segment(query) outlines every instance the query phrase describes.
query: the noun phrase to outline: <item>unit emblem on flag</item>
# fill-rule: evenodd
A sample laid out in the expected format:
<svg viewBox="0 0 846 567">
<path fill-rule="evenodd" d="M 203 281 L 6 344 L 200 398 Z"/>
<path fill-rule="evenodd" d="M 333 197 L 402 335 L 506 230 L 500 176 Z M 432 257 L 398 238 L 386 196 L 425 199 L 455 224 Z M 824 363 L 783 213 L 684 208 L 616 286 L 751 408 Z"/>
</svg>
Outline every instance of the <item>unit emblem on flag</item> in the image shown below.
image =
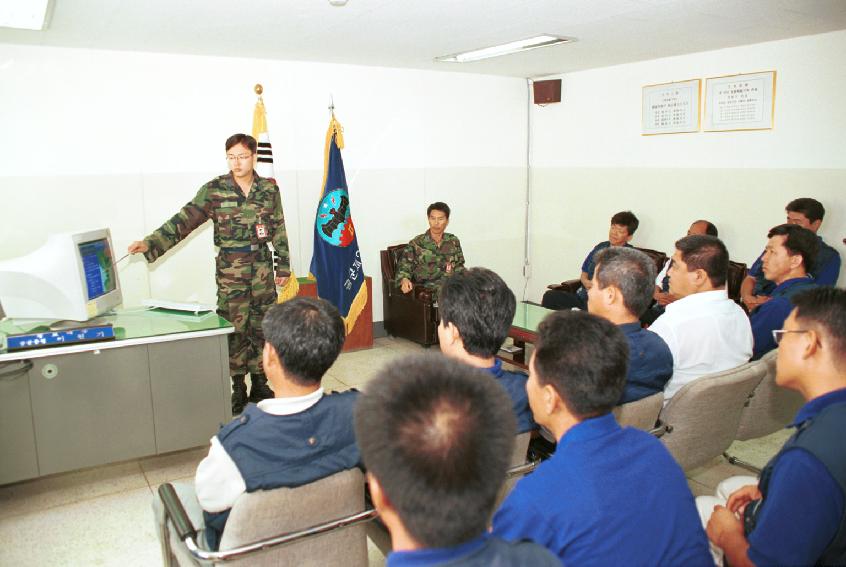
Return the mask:
<svg viewBox="0 0 846 567">
<path fill-rule="evenodd" d="M 318 233 L 322 239 L 334 246 L 347 247 L 352 243 L 355 233 L 353 224 L 350 214 L 349 199 L 347 189 L 339 188 L 333 190 L 325 195 L 321 202 L 319 212 L 317 216 Z"/>
</svg>

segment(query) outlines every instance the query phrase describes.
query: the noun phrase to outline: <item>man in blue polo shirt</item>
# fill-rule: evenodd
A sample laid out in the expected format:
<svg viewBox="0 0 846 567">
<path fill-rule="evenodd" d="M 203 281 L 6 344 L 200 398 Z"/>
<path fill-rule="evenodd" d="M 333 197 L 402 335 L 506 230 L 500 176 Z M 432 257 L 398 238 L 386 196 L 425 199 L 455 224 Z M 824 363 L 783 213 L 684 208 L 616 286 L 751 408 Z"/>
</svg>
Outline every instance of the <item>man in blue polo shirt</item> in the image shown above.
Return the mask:
<svg viewBox="0 0 846 567">
<path fill-rule="evenodd" d="M 475 368 L 487 370 L 506 391 L 512 400 L 512 408 L 517 418 L 518 434 L 537 428 L 529 406 L 526 390 L 527 375 L 521 372 L 511 372 L 503 370 L 501 361 L 495 357 L 506 337 L 514 318 L 516 303 L 514 294 L 497 274 L 485 268 L 473 268 L 446 279 L 442 285 L 439 302 L 440 322 L 438 328 L 439 346 L 444 355 Z"/>
<path fill-rule="evenodd" d="M 372 501 L 391 537 L 392 551 L 387 558 L 387 567 L 441 565 L 490 567 L 559 567 L 557 559 L 544 548 L 531 542 L 509 543 L 488 534 L 487 526 L 514 449 L 515 423 L 507 394 L 492 380 L 480 379 L 479 371 L 441 356 L 415 355 L 392 362 L 368 385 L 355 410 L 355 430 L 366 468 Z"/>
<path fill-rule="evenodd" d="M 555 453 L 532 473 L 519 481 L 493 518 L 493 534 L 507 540 L 529 539 L 547 547 L 566 565 L 713 565 L 706 539 L 684 473 L 660 441 L 645 431 L 619 427 L 611 411 L 623 393 L 628 359 L 628 344 L 621 330 L 609 321 L 584 312 L 563 311 L 549 315 L 539 326 L 527 384 L 530 403 L 537 423 L 551 431 L 558 441 Z"/>
<path fill-rule="evenodd" d="M 583 310 L 587 308 L 587 291 L 592 285 L 597 253 L 607 248 L 620 246 L 631 247 L 630 242 L 639 225 L 639 220 L 631 211 L 623 211 L 615 214 L 611 219 L 611 224 L 609 230 L 609 240 L 601 242 L 590 251 L 582 264 L 580 278 L 581 286 L 575 294 L 559 290 L 550 290 L 545 293 L 542 299 L 542 305 L 549 309 L 561 310 L 575 307 Z"/>
<path fill-rule="evenodd" d="M 592 286 L 588 293 L 588 311 L 608 320 L 618 326 L 625 335 L 629 345 L 629 362 L 625 388 L 619 403 L 634 401 L 662 391 L 673 374 L 673 357 L 666 343 L 659 335 L 642 327 L 639 318 L 650 305 L 654 288 L 655 272 L 654 262 L 644 253 L 632 248 L 613 247 L 599 253 Z"/>
<path fill-rule="evenodd" d="M 708 536 L 712 543 L 723 550 L 728 561 L 734 567 L 753 565 L 846 565 L 846 444 L 842 441 L 846 427 L 846 290 L 831 288 L 816 288 L 793 297 L 795 307 L 785 322 L 783 329 L 774 331 L 778 345 L 776 382 L 781 386 L 798 391 L 807 401 L 794 420 L 795 433 L 764 469 L 757 485 L 748 485 L 730 494 L 726 506 L 715 505 L 707 527 Z"/>
<path fill-rule="evenodd" d="M 750 312 L 769 300 L 773 291 L 777 284 L 768 278 L 763 270 L 764 251 L 750 268 L 741 286 L 741 300 Z M 839 253 L 833 248 L 824 242 L 821 236 L 816 236 L 819 246 L 818 251 L 813 260 L 814 267 L 808 271 L 818 285 L 825 286 L 836 286 L 841 266 L 841 259 Z M 810 198 L 797 198 L 786 205 L 786 223 L 797 225 L 812 231 L 816 235 L 820 229 L 825 213 L 823 205 L 817 200 Z"/>
<path fill-rule="evenodd" d="M 763 271 L 767 280 L 776 284 L 768 300 L 751 313 L 750 321 L 754 339 L 754 344 L 752 360 L 756 360 L 777 347 L 772 335 L 772 330 L 781 328 L 785 320 L 793 308 L 791 298 L 802 291 L 816 287 L 816 283 L 810 275 L 818 250 L 818 240 L 812 231 L 795 224 L 784 224 L 772 228 L 768 234 L 768 241 L 763 257 Z"/>
</svg>

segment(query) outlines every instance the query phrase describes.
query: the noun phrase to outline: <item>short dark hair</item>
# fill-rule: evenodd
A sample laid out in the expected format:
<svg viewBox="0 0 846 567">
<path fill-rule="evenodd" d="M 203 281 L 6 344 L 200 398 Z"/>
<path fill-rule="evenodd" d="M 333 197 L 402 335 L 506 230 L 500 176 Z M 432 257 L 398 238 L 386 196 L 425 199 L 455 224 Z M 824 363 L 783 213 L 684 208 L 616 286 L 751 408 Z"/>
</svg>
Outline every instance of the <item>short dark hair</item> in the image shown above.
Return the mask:
<svg viewBox="0 0 846 567">
<path fill-rule="evenodd" d="M 803 215 L 812 223 L 823 219 L 825 214 L 825 208 L 820 202 L 812 198 L 798 198 L 789 202 L 785 209 L 788 212 L 797 212 Z"/>
<path fill-rule="evenodd" d="M 625 336 L 618 326 L 603 318 L 581 311 L 558 311 L 547 316 L 538 328 L 538 338 L 535 344 L 534 359 L 534 369 L 540 385 L 552 385 L 571 413 L 580 419 L 602 415 L 611 411 L 623 394 L 628 369 L 629 345 Z"/>
<path fill-rule="evenodd" d="M 366 468 L 378 481 L 411 536 L 425 547 L 452 547 L 485 533 L 513 451 L 516 433 L 516 422 L 509 397 L 501 386 L 486 373 L 442 356 L 420 354 L 392 361 L 371 381 L 357 403 L 355 414 L 356 436 Z"/>
<path fill-rule="evenodd" d="M 718 237 L 707 235 L 689 235 L 675 242 L 675 248 L 681 252 L 682 260 L 687 266 L 689 272 L 702 268 L 708 276 L 712 286 L 718 288 L 724 286 L 726 282 L 729 263 L 729 254 L 723 242 Z"/>
<path fill-rule="evenodd" d="M 784 245 L 790 255 L 801 255 L 804 268 L 807 274 L 813 269 L 816 257 L 819 250 L 819 244 L 817 236 L 810 230 L 798 225 L 790 224 L 782 224 L 774 227 L 769 231 L 767 237 L 771 238 L 774 236 L 785 236 Z"/>
<path fill-rule="evenodd" d="M 626 226 L 629 236 L 634 235 L 639 225 L 639 219 L 630 211 L 623 211 L 615 214 L 611 219 L 611 225 L 619 225 Z"/>
<path fill-rule="evenodd" d="M 255 138 L 249 135 L 241 133 L 237 133 L 227 138 L 225 145 L 226 147 L 226 151 L 228 151 L 234 146 L 240 144 L 246 147 L 253 154 L 255 154 L 257 150 L 257 142 Z"/>
<path fill-rule="evenodd" d="M 451 323 L 459 330 L 466 352 L 477 356 L 490 357 L 496 354 L 506 338 L 514 317 L 516 306 L 516 297 L 499 275 L 488 269 L 477 267 L 453 275 L 445 280 L 441 288 L 439 298 L 439 313 L 444 324 Z"/>
<path fill-rule="evenodd" d="M 440 211 L 444 213 L 447 219 L 449 219 L 451 210 L 447 204 L 443 202 L 434 202 L 428 206 L 427 211 L 427 218 L 430 214 L 434 210 Z"/>
<path fill-rule="evenodd" d="M 804 324 L 810 323 L 815 324 L 822 328 L 830 340 L 832 345 L 833 358 L 840 369 L 846 369 L 846 290 L 832 287 L 818 287 L 797 294 L 790 299 L 796 310 L 796 319 Z"/>
<path fill-rule="evenodd" d="M 706 227 L 706 235 L 717 237 L 718 235 L 718 229 L 714 224 L 709 221 L 701 219 L 694 222 L 693 224 L 705 223 Z"/>
<path fill-rule="evenodd" d="M 608 247 L 600 252 L 595 259 L 596 267 L 594 278 L 600 290 L 612 285 L 621 291 L 624 304 L 630 313 L 637 317 L 641 316 L 651 304 L 655 287 L 655 264 L 651 258 L 641 251 L 634 248 L 618 247 Z"/>
<path fill-rule="evenodd" d="M 345 338 L 345 328 L 343 320 L 335 306 L 323 299 L 311 297 L 297 297 L 283 303 L 272 306 L 261 321 L 265 340 L 274 348 L 289 379 L 297 384 L 308 386 L 320 383 L 322 377 L 335 361 L 341 351 Z"/>
</svg>

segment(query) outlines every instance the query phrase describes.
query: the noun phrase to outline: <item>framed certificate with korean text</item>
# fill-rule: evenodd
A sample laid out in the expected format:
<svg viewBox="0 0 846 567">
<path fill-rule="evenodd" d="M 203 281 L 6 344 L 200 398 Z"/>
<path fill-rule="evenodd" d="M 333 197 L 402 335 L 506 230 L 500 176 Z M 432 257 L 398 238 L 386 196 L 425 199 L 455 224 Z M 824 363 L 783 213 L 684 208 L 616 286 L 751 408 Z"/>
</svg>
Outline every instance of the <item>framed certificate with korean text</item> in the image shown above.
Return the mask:
<svg viewBox="0 0 846 567">
<path fill-rule="evenodd" d="M 776 71 L 763 72 L 711 78 L 706 79 L 705 112 L 704 131 L 727 131 L 772 129 L 774 120 L 774 105 L 776 78 Z"/>
<path fill-rule="evenodd" d="M 644 86 L 642 90 L 642 135 L 647 135 L 698 132 L 700 128 L 700 101 L 701 79 Z"/>
</svg>

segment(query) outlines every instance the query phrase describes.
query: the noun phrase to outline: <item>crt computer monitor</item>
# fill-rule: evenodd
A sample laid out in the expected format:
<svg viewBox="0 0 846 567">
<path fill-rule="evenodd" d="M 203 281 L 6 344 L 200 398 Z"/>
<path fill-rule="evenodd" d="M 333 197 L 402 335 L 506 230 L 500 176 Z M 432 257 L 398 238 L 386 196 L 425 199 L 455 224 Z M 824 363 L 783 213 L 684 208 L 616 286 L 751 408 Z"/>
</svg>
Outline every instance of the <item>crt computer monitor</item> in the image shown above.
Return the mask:
<svg viewBox="0 0 846 567">
<path fill-rule="evenodd" d="M 7 317 L 33 319 L 87 321 L 121 304 L 122 297 L 110 232 L 108 228 L 97 230 L 56 234 L 50 235 L 44 245 L 28 255 L 0 262 L 0 301 Z"/>
</svg>

